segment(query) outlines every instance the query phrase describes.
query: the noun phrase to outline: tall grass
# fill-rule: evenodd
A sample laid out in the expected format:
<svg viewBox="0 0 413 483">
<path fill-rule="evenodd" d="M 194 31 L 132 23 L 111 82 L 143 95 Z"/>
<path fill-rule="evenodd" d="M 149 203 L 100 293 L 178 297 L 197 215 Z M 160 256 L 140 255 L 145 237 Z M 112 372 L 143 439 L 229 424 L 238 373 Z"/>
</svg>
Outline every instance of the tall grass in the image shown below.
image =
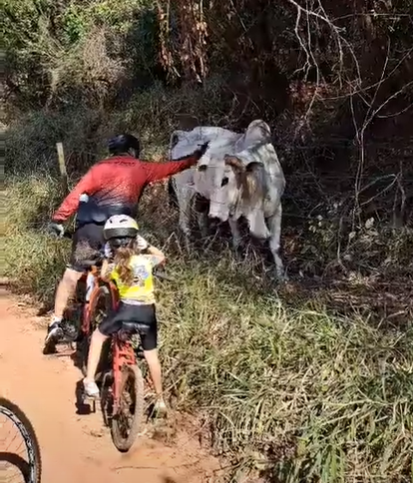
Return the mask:
<svg viewBox="0 0 413 483">
<path fill-rule="evenodd" d="M 210 433 L 212 446 L 220 453 L 232 456 L 238 475 L 253 471 L 273 481 L 289 483 L 302 482 L 411 482 L 413 445 L 413 331 L 383 330 L 356 316 L 345 318 L 331 317 L 321 305 L 301 303 L 294 308 L 285 306 L 274 290 L 269 291 L 243 266 L 235 263 L 228 251 L 206 255 L 180 255 L 168 241 L 165 248 L 170 255 L 169 273 L 174 280 L 158 284 L 161 348 L 168 392 L 177 408 L 197 413 L 203 417 L 205 431 Z M 32 176 L 25 180 L 9 178 L 6 184 L 7 211 L 5 225 L 6 276 L 18 278 L 16 290 L 34 293 L 40 300 L 50 300 L 68 254 L 69 243 L 48 238 L 41 231 L 59 196 L 59 187 L 52 178 Z M 145 209 L 149 202 L 149 193 L 143 204 L 142 225 L 158 238 L 152 212 Z M 167 233 L 159 231 L 159 239 L 167 241 Z"/>
</svg>

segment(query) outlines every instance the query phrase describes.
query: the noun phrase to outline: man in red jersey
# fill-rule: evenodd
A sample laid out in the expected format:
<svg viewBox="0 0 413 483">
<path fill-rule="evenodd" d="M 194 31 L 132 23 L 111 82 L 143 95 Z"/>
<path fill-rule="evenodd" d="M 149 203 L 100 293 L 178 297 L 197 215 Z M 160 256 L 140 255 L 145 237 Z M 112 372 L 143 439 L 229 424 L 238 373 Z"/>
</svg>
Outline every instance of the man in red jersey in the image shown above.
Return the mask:
<svg viewBox="0 0 413 483">
<path fill-rule="evenodd" d="M 63 222 L 76 213 L 76 226 L 72 246 L 70 261 L 58 286 L 55 298 L 54 314 L 49 325 L 45 342 L 44 353 L 53 351 L 56 342 L 64 336 L 61 326 L 64 311 L 70 298 L 74 295 L 78 281 L 88 267 L 88 261 L 97 258 L 104 245 L 103 228 L 106 221 L 113 215 L 122 214 L 136 217 L 138 204 L 144 188 L 151 183 L 176 174 L 195 165 L 205 152 L 208 144 L 204 144 L 192 154 L 178 160 L 160 163 L 139 161 L 140 151 L 139 140 L 130 134 L 122 134 L 110 140 L 108 146 L 111 157 L 95 164 L 84 176 L 65 199 L 52 218 L 51 229 L 60 236 L 64 234 Z"/>
</svg>

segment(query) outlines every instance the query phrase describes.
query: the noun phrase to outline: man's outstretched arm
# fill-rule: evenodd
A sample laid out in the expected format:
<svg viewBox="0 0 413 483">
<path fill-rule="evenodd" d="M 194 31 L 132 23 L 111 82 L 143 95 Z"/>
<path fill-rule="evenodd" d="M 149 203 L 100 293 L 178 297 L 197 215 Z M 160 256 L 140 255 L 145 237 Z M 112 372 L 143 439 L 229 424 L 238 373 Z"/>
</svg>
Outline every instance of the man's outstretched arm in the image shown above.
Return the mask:
<svg viewBox="0 0 413 483">
<path fill-rule="evenodd" d="M 183 157 L 173 161 L 161 162 L 158 163 L 154 162 L 142 162 L 142 166 L 146 174 L 146 182 L 147 184 L 164 179 L 194 166 L 205 153 L 209 143 L 205 143 L 193 153 L 191 155 Z"/>
</svg>

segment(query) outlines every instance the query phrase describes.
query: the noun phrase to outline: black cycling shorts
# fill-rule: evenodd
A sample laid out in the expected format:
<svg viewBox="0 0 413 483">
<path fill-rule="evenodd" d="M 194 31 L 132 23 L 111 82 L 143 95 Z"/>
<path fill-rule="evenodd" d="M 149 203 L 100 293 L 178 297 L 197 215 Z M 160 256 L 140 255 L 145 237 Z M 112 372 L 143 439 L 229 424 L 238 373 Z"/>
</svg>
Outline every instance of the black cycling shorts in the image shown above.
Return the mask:
<svg viewBox="0 0 413 483">
<path fill-rule="evenodd" d="M 148 331 L 145 335 L 140 334 L 143 351 L 149 351 L 157 348 L 157 322 L 155 305 L 133 305 L 120 302 L 118 309 L 105 318 L 98 326 L 100 332 L 106 336 L 110 336 L 119 331 L 122 327 L 122 322 L 137 322 L 148 326 Z"/>
<path fill-rule="evenodd" d="M 88 223 L 77 228 L 73 235 L 71 255 L 68 266 L 67 267 L 79 272 L 84 272 L 90 267 L 93 260 L 99 260 L 101 252 L 104 246 L 105 242 L 103 234 L 103 224 Z"/>
</svg>

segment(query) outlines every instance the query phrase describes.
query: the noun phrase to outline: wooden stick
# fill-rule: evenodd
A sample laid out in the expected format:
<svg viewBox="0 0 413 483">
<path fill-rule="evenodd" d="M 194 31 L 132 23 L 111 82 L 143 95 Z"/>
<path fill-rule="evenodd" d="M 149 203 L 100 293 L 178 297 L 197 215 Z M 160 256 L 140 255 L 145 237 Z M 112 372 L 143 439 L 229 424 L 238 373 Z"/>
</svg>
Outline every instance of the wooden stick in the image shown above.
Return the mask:
<svg viewBox="0 0 413 483">
<path fill-rule="evenodd" d="M 68 187 L 68 183 L 66 167 L 65 161 L 64 154 L 63 144 L 60 142 L 56 144 L 58 156 L 59 167 L 61 178 L 62 186 L 65 196 L 69 191 Z"/>
</svg>

